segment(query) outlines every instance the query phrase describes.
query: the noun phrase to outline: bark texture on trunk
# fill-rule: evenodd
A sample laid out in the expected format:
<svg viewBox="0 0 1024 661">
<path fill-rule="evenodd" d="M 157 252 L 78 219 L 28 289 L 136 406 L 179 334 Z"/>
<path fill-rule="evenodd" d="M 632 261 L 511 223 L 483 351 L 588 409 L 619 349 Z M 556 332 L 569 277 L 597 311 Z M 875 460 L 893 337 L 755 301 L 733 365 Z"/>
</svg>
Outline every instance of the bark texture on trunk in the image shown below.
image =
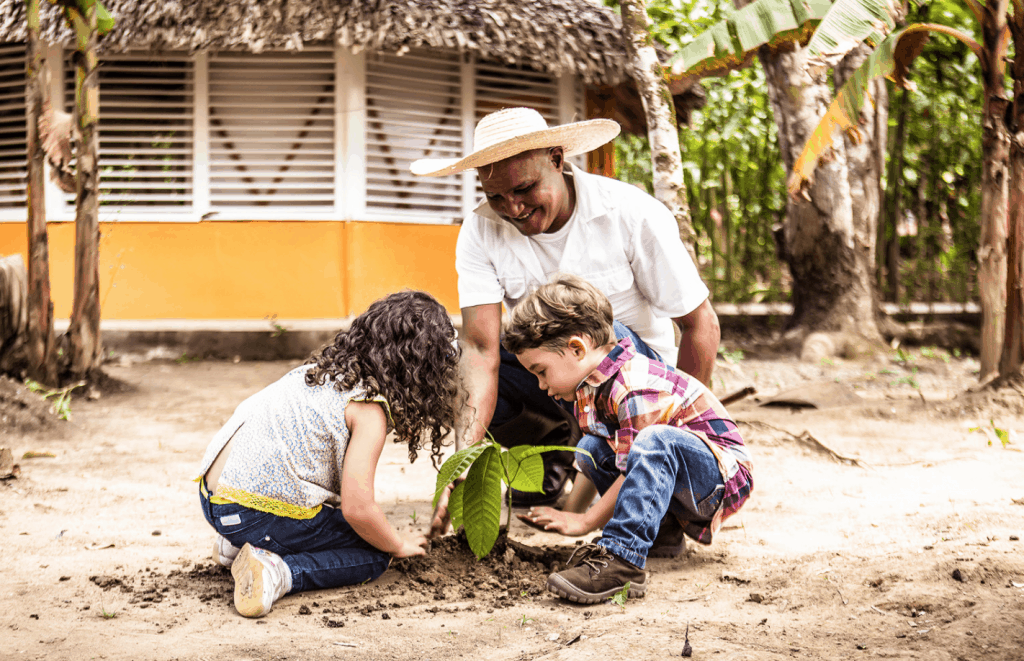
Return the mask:
<svg viewBox="0 0 1024 661">
<path fill-rule="evenodd" d="M 679 143 L 679 133 L 673 99 L 667 83 L 650 34 L 650 23 L 644 0 L 621 0 L 621 7 L 623 28 L 633 64 L 633 75 L 645 109 L 652 162 L 652 174 L 655 197 L 667 206 L 676 219 L 681 238 L 696 262 L 694 251 L 695 236 L 687 202 Z"/>
<path fill-rule="evenodd" d="M 76 235 L 74 291 L 73 307 L 68 333 L 70 341 L 70 372 L 73 379 L 85 379 L 101 362 L 99 283 L 98 169 L 97 165 L 98 143 L 96 128 L 99 107 L 96 46 L 97 38 L 95 4 L 82 21 L 76 21 L 75 28 L 78 47 L 76 55 L 75 118 L 81 135 L 77 159 L 76 194 Z"/>
<path fill-rule="evenodd" d="M 1006 124 L 1009 103 L 1005 97 L 1003 53 L 998 49 L 1007 17 L 989 3 L 985 5 L 981 29 L 983 40 L 983 56 L 982 63 L 984 95 L 982 153 L 982 189 L 981 193 L 980 242 L 978 253 L 978 276 L 982 313 L 981 343 L 979 376 L 983 381 L 998 369 L 1006 321 L 1005 313 L 1007 296 L 1007 255 L 1006 250 L 1010 171 L 1010 133 Z"/>
<path fill-rule="evenodd" d="M 40 39 L 39 6 L 40 0 L 28 0 L 26 8 L 28 33 L 27 46 L 27 87 L 26 91 L 27 121 L 26 137 L 28 166 L 27 205 L 28 256 L 26 349 L 28 377 L 52 387 L 58 385 L 58 367 L 53 325 L 53 305 L 51 299 L 45 201 L 45 159 L 38 128 L 39 119 L 42 112 L 45 85 L 42 46 Z"/>
<path fill-rule="evenodd" d="M 858 256 L 863 259 L 870 274 L 875 272 L 875 254 L 878 224 L 882 201 L 881 177 L 887 151 L 888 125 L 888 94 L 885 80 L 876 77 L 867 88 L 872 99 L 862 107 L 859 129 L 860 139 L 855 141 L 851 136 L 844 134 L 852 213 Z M 852 74 L 868 57 L 873 50 L 863 43 L 848 54 L 832 72 L 836 90 L 848 81 Z"/>
<path fill-rule="evenodd" d="M 1018 14 L 1011 18 L 1015 52 L 1013 64 L 1014 94 L 1010 128 L 1011 132 L 1009 160 L 1010 166 L 1009 195 L 1009 214 L 1007 228 L 1007 259 L 1005 325 L 1001 357 L 999 363 L 999 374 L 1002 379 L 1020 378 L 1024 369 L 1024 97 L 1024 16 Z"/>
<path fill-rule="evenodd" d="M 868 91 L 871 98 L 862 106 L 859 130 L 861 139 L 855 140 L 844 133 L 844 138 L 851 198 L 851 207 L 856 245 L 856 258 L 862 262 L 862 268 L 871 276 L 877 272 L 876 246 L 883 195 L 881 180 L 887 151 L 889 102 L 885 79 L 876 78 L 869 84 Z M 868 57 L 873 50 L 865 44 L 861 44 L 842 59 L 833 72 L 834 87 L 838 90 Z"/>
<path fill-rule="evenodd" d="M 843 139 L 837 135 L 831 153 L 822 157 L 804 197 L 789 199 L 783 227 L 786 259 L 793 277 L 794 315 L 790 323 L 808 331 L 842 332 L 861 336 L 874 343 L 882 341 L 874 316 L 872 274 L 865 266 L 866 260 L 861 256 L 854 221 L 846 151 Z M 831 96 L 824 73 L 811 72 L 806 65 L 806 50 L 795 45 L 791 50 L 771 52 L 763 50 L 759 56 L 765 71 L 769 95 L 780 140 L 780 151 L 789 174 L 804 144 L 827 109 Z"/>
<path fill-rule="evenodd" d="M 980 244 L 978 252 L 978 276 L 982 313 L 981 344 L 979 377 L 983 380 L 997 370 L 1005 328 L 1005 317 L 1007 270 L 1007 227 L 1009 182 L 1010 136 L 1005 124 L 1006 100 L 986 95 L 983 122 L 982 157 L 982 175 Z"/>
</svg>

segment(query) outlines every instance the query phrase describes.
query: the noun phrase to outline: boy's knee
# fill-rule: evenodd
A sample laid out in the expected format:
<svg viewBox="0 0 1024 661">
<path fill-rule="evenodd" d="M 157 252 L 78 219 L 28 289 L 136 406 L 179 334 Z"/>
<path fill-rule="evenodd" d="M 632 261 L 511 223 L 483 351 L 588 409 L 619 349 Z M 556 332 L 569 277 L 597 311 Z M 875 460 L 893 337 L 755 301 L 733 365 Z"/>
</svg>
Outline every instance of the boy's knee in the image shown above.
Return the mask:
<svg viewBox="0 0 1024 661">
<path fill-rule="evenodd" d="M 608 444 L 605 440 L 593 435 L 584 435 L 578 442 L 576 446 L 575 462 L 585 476 L 591 477 L 591 472 L 598 466 L 597 461 Z"/>
<path fill-rule="evenodd" d="M 660 448 L 663 448 L 675 440 L 681 435 L 685 435 L 689 436 L 690 434 L 676 427 L 668 425 L 651 425 L 639 431 L 633 442 L 633 447 L 636 448 L 649 451 L 656 451 Z"/>
</svg>

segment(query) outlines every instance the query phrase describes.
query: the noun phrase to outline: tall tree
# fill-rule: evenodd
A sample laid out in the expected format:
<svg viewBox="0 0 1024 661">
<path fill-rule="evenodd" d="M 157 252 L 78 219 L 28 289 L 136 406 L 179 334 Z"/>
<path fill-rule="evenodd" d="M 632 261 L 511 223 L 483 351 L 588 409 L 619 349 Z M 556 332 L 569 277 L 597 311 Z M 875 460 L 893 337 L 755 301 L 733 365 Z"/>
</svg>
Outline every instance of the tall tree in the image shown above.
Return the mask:
<svg viewBox="0 0 1024 661">
<path fill-rule="evenodd" d="M 40 139 L 39 122 L 42 112 L 46 83 L 44 74 L 45 68 L 40 37 L 40 0 L 26 0 L 27 42 L 26 81 L 27 129 L 26 136 L 28 167 L 27 198 L 27 223 L 29 252 L 27 289 L 28 293 L 27 341 L 28 373 L 31 378 L 51 386 L 58 385 L 58 370 L 53 321 L 53 307 L 50 291 L 48 235 L 46 224 L 44 169 L 44 153 Z"/>
<path fill-rule="evenodd" d="M 811 60 L 809 54 L 823 52 L 836 64 L 868 36 L 881 37 L 877 25 L 892 25 L 887 13 L 836 16 L 835 7 L 826 1 L 760 0 L 736 3 L 740 8 L 732 17 L 706 31 L 680 52 L 673 67 L 673 90 L 688 84 L 692 78 L 719 75 L 749 65 L 755 58 L 761 61 L 777 127 L 780 152 L 788 173 L 795 169 L 803 144 L 812 136 L 831 99 L 826 66 Z M 822 140 L 831 156 L 814 171 L 814 177 L 800 193 L 788 201 L 782 232 L 782 254 L 793 276 L 794 317 L 789 322 L 797 339 L 812 331 L 835 332 L 844 337 L 857 336 L 873 344 L 880 344 L 881 336 L 874 317 L 873 256 L 869 231 L 877 222 L 878 202 L 860 203 L 855 218 L 845 138 L 833 131 Z M 871 140 L 862 159 L 877 181 L 881 169 L 877 162 L 879 131 L 864 131 Z M 856 27 L 858 39 L 833 39 L 852 25 Z M 815 40 L 825 42 L 812 49 Z"/>
<path fill-rule="evenodd" d="M 964 0 L 984 35 L 981 44 L 961 31 L 945 25 L 925 23 L 912 25 L 885 38 L 841 89 L 822 122 L 808 141 L 791 178 L 790 189 L 795 192 L 805 183 L 819 156 L 825 151 L 824 142 L 837 128 L 850 129 L 859 119 L 861 102 L 867 92 L 867 86 L 877 77 L 890 76 L 905 86 L 910 64 L 920 52 L 930 33 L 940 33 L 954 37 L 969 47 L 981 63 L 985 98 L 982 149 L 983 174 L 982 185 L 981 244 L 979 248 L 979 283 L 982 294 L 983 320 L 981 377 L 986 378 L 995 367 L 995 361 L 1001 350 L 1000 330 L 1019 326 L 1020 322 L 1007 310 L 1004 323 L 1003 303 L 1013 297 L 1014 282 L 1020 281 L 1004 258 L 1007 241 L 1007 213 L 1014 209 L 1012 203 L 1013 172 L 1009 165 L 1012 155 L 1010 136 L 1005 117 L 1009 103 L 1004 96 L 1005 61 L 1011 28 L 1024 18 L 1024 5 L 1016 0 L 1012 21 L 1008 11 L 1008 0 L 994 0 L 983 4 L 975 0 Z M 891 11 L 885 0 L 838 0 L 836 6 L 870 6 L 879 11 Z M 1008 367 L 1005 358 L 999 362 L 999 373 L 1004 376 Z M 1012 251 L 1012 222 L 1009 239 Z"/>
<path fill-rule="evenodd" d="M 679 140 L 679 132 L 673 98 L 656 52 L 650 30 L 651 24 L 644 0 L 620 0 L 622 23 L 632 62 L 633 77 L 643 102 L 647 122 L 652 164 L 652 175 L 655 197 L 667 206 L 676 219 L 681 238 L 696 262 L 694 246 L 695 235 L 692 225 L 684 182 Z"/>
<path fill-rule="evenodd" d="M 1014 0 L 1014 13 L 1009 22 L 1015 48 L 1012 70 L 1014 83 L 1012 109 L 1010 116 L 1010 156 L 1009 215 L 1007 245 L 1008 260 L 1007 269 L 1007 297 L 1005 330 L 999 368 L 1000 381 L 1013 380 L 1019 383 L 1024 377 L 1024 96 L 1024 11 L 1024 1 Z"/>
<path fill-rule="evenodd" d="M 95 0 L 74 0 L 64 4 L 64 15 L 75 33 L 75 99 L 74 116 L 79 135 L 76 170 L 76 233 L 74 299 L 68 334 L 70 342 L 69 370 L 73 379 L 87 378 L 101 364 L 102 350 L 100 331 L 98 188 L 99 183 L 97 126 L 99 107 L 96 45 L 100 32 L 100 4 Z"/>
</svg>

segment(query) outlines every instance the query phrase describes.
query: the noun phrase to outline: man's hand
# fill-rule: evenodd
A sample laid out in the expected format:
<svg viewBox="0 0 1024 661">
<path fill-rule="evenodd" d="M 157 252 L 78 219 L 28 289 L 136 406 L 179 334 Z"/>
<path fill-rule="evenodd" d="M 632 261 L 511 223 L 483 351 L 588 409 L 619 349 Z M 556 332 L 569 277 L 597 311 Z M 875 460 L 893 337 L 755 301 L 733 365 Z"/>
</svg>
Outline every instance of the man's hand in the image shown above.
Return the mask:
<svg viewBox="0 0 1024 661">
<path fill-rule="evenodd" d="M 548 531 L 554 531 L 569 536 L 581 536 L 591 532 L 594 528 L 590 527 L 585 518 L 584 514 L 560 511 L 550 507 L 531 508 L 526 514 L 517 514 L 518 519 L 529 525 Z"/>
</svg>

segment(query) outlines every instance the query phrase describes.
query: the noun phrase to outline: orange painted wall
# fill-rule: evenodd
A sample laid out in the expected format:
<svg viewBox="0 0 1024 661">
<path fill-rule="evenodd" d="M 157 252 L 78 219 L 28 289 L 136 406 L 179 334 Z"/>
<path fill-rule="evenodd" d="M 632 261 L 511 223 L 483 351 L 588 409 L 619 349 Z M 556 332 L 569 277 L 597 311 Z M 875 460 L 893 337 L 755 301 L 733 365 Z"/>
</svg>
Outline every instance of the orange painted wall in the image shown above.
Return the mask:
<svg viewBox="0 0 1024 661">
<path fill-rule="evenodd" d="M 224 221 L 193 223 L 101 223 L 100 292 L 103 319 L 259 319 L 276 314 L 281 319 L 339 318 L 358 313 L 379 296 L 407 287 L 430 291 L 454 314 L 458 309 L 454 264 L 454 249 L 458 228 L 451 226 L 355 222 Z M 57 318 L 70 316 L 73 283 L 74 223 L 50 223 L 49 228 L 52 294 Z M 0 255 L 20 253 L 27 259 L 26 231 L 24 223 L 0 223 Z"/>
</svg>

